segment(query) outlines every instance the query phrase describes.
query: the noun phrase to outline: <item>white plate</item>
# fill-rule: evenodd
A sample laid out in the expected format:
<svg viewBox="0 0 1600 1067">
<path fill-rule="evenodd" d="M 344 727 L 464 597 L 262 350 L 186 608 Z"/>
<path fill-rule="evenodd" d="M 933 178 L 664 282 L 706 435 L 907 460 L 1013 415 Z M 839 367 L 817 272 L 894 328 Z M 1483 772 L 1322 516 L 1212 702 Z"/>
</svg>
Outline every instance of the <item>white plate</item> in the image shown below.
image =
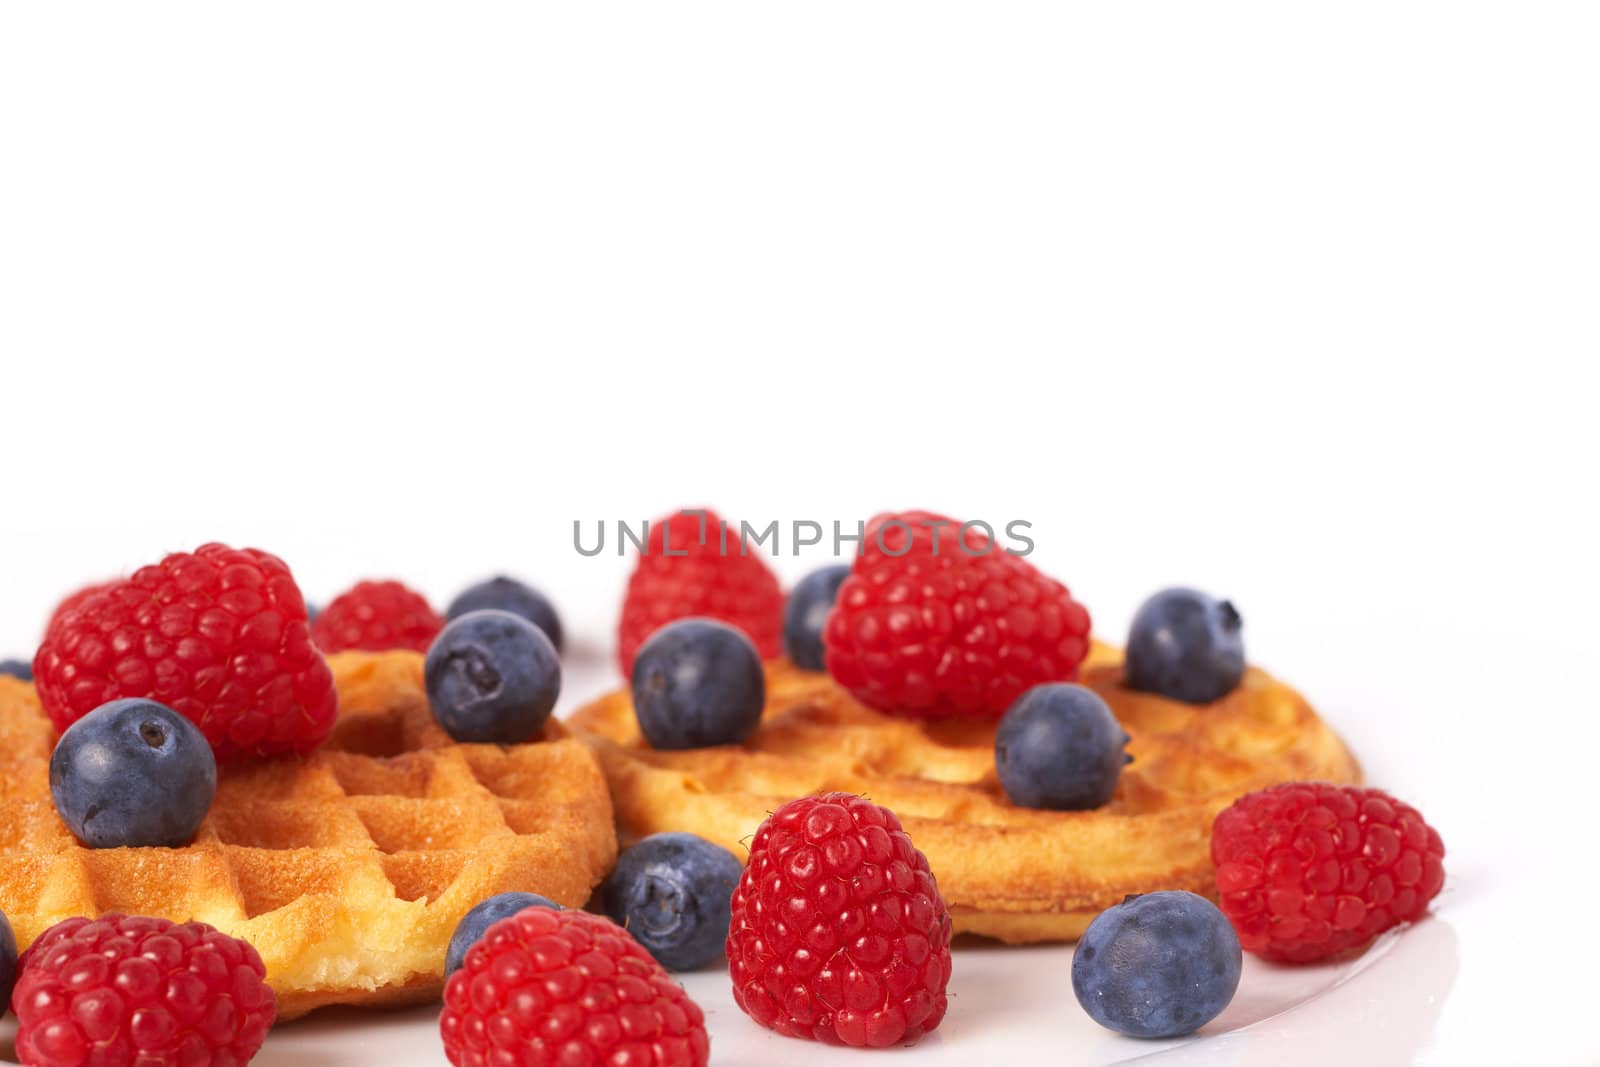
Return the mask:
<svg viewBox="0 0 1600 1067">
<path fill-rule="evenodd" d="M 1071 947 L 1010 948 L 963 944 L 956 952 L 949 1016 L 939 1030 L 900 1055 L 930 1067 L 1004 1062 L 1013 1058 L 1071 1051 L 1073 1063 L 1092 1067 L 1144 1059 L 1176 1064 L 1274 1064 L 1316 1061 L 1320 1027 L 1340 1028 L 1342 1019 L 1360 1017 L 1366 1021 L 1359 1042 L 1338 1041 L 1343 1063 L 1407 1063 L 1427 1042 L 1456 974 L 1456 939 L 1448 922 L 1435 917 L 1400 936 L 1388 936 L 1356 962 L 1304 968 L 1283 968 L 1247 959 L 1239 993 L 1223 1015 L 1196 1037 L 1173 1041 L 1139 1041 L 1114 1035 L 1093 1023 L 1076 1004 L 1068 978 Z M 383 1015 L 333 1013 L 283 1027 L 273 1034 L 257 1063 L 267 1067 L 301 1067 L 363 1062 L 402 1065 L 436 1064 L 440 1058 L 436 1007 Z M 687 990 L 706 1011 L 715 1065 L 782 1064 L 838 1064 L 863 1055 L 773 1035 L 748 1020 L 732 1002 L 725 969 L 685 977 Z M 1380 1002 L 1378 1011 L 1361 1011 L 1361 1006 Z"/>
<path fill-rule="evenodd" d="M 1516 953 L 1492 917 L 1515 905 L 1514 893 L 1464 892 L 1451 885 L 1433 916 L 1412 927 L 1389 933 L 1357 959 L 1309 967 L 1278 967 L 1247 956 L 1239 992 L 1225 1013 L 1195 1036 L 1171 1041 L 1140 1041 L 1100 1029 L 1078 1006 L 1069 985 L 1071 946 L 1003 947 L 964 938 L 956 947 L 949 1014 L 939 1030 L 911 1048 L 892 1053 L 929 1067 L 1066 1060 L 1087 1067 L 1135 1062 L 1190 1067 L 1401 1065 L 1415 1063 L 1510 1062 L 1572 1064 L 1600 1063 L 1600 1040 L 1587 1031 L 1540 1027 L 1523 1035 L 1494 1013 L 1475 1010 L 1476 996 L 1458 997 L 1458 975 L 1464 942 L 1483 950 L 1476 955 L 1504 967 Z M 327 1067 L 381 1063 L 389 1067 L 418 1067 L 442 1063 L 435 1006 L 388 1012 L 331 1009 L 275 1029 L 255 1062 L 263 1067 Z M 777 1036 L 756 1026 L 733 1005 L 725 968 L 682 976 L 686 989 L 705 1010 L 712 1039 L 712 1065 L 735 1067 L 756 1063 L 805 1067 L 843 1063 L 855 1053 Z M 0 1025 L 0 1052 L 10 1059 L 14 1020 Z M 1466 992 L 1497 997 L 1501 985 L 1493 981 Z M 1583 995 L 1578 989 L 1555 990 L 1557 1001 Z"/>
<path fill-rule="evenodd" d="M 1386 936 L 1356 960 L 1310 967 L 1278 967 L 1247 957 L 1240 990 L 1224 1014 L 1192 1038 L 1155 1042 L 1125 1038 L 1100 1028 L 1078 1007 L 1070 986 L 1071 946 L 1012 948 L 965 940 L 956 947 L 949 1013 L 939 1030 L 909 1050 L 884 1053 L 927 1067 L 1050 1064 L 1100 1065 L 1150 1061 L 1166 1067 L 1338 1067 L 1477 1063 L 1600 1065 L 1600 1031 L 1579 1025 L 1591 1012 L 1589 986 L 1561 978 L 1596 953 L 1596 926 L 1582 909 L 1569 921 L 1563 889 L 1593 885 L 1592 863 L 1550 813 L 1582 810 L 1586 795 L 1578 767 L 1600 744 L 1594 720 L 1586 717 L 1566 745 L 1548 749 L 1538 736 L 1462 729 L 1470 704 L 1552 707 L 1567 695 L 1557 680 L 1533 674 L 1505 680 L 1473 675 L 1420 677 L 1407 672 L 1373 680 L 1334 678 L 1325 706 L 1362 758 L 1370 778 L 1417 802 L 1445 835 L 1447 882 L 1430 919 Z M 274 1030 L 256 1062 L 267 1067 L 434 1067 L 443 1062 L 435 1007 L 396 1012 L 329 1010 Z M 682 977 L 689 992 L 707 1013 L 714 1065 L 833 1065 L 877 1056 L 779 1037 L 756 1026 L 733 1005 L 725 968 Z M 567 655 L 563 705 L 569 708 L 616 683 L 608 654 L 580 646 Z M 13 1021 L 0 1025 L 0 1055 L 9 1056 Z"/>
</svg>

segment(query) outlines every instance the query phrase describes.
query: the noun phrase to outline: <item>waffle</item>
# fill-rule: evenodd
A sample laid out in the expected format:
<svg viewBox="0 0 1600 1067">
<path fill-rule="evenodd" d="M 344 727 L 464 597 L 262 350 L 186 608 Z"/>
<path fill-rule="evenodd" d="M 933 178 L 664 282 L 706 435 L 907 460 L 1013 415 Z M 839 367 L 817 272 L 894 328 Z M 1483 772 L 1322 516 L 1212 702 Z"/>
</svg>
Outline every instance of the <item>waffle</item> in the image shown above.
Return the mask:
<svg viewBox="0 0 1600 1067">
<path fill-rule="evenodd" d="M 887 716 L 863 706 L 824 674 L 804 671 L 783 660 L 767 664 L 768 695 L 761 725 L 744 745 L 688 751 L 654 751 L 642 740 L 627 691 L 611 694 L 582 709 L 568 721 L 591 743 L 604 766 L 624 841 L 667 830 L 691 831 L 742 854 L 765 815 L 795 796 L 835 790 L 858 793 L 895 811 L 930 862 L 958 930 L 1016 943 L 1076 939 L 1097 913 L 1132 893 L 1179 888 L 1215 896 L 1209 846 L 1211 821 L 1220 810 L 1244 793 L 1284 780 L 1359 781 L 1359 767 L 1340 740 L 1293 689 L 1252 667 L 1237 690 L 1211 705 L 1195 707 L 1123 687 L 1119 652 L 1097 643 L 1082 671 L 1082 682 L 1105 698 L 1130 735 L 1132 757 L 1110 804 L 1090 812 L 1050 812 L 1011 805 L 998 784 L 993 757 L 995 723 L 968 721 L 919 722 Z"/>
<path fill-rule="evenodd" d="M 61 918 L 117 911 L 205 922 L 250 942 L 261 954 L 284 1020 L 328 1004 L 395 1004 L 427 1000 L 440 994 L 447 941 L 466 910 L 490 895 L 510 890 L 535 891 L 566 905 L 581 906 L 615 859 L 616 844 L 606 786 L 590 750 L 552 720 L 537 743 L 509 746 L 453 743 L 432 721 L 422 684 L 422 656 L 411 652 L 347 653 L 329 657 L 340 696 L 341 716 L 327 745 L 308 758 L 271 761 L 223 773 L 212 809 L 190 847 L 91 850 L 80 846 L 55 813 L 48 790 L 48 762 L 55 735 L 30 685 L 0 676 L 0 905 L 23 947 Z"/>
</svg>

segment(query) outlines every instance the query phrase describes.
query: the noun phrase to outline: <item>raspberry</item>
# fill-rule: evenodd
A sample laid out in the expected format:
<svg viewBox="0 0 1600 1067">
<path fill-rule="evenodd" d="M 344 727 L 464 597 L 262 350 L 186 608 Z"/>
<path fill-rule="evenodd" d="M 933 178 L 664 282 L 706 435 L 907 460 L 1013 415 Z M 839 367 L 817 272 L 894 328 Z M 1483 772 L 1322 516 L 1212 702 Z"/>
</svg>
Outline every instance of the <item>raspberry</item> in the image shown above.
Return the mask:
<svg viewBox="0 0 1600 1067">
<path fill-rule="evenodd" d="M 447 1059 L 457 1067 L 486 1067 L 503 1064 L 610 1064 L 631 1067 L 703 1067 L 709 1059 L 709 1042 L 702 1011 L 651 956 L 619 926 L 604 917 L 580 911 L 531 906 L 490 925 L 446 985 L 440 1028 Z"/>
<path fill-rule="evenodd" d="M 327 605 L 311 624 L 312 637 L 325 653 L 359 649 L 377 651 L 400 649 L 425 652 L 445 623 L 420 594 L 399 581 L 361 581 Z"/>
<path fill-rule="evenodd" d="M 751 846 L 749 861 L 734 894 L 726 950 L 736 1003 L 758 1023 L 783 1034 L 836 1044 L 882 1047 L 911 1042 L 938 1026 L 947 1008 L 946 988 L 951 974 L 951 919 L 923 853 L 916 849 L 893 812 L 847 793 L 798 798 L 781 806 L 760 827 Z"/>
<path fill-rule="evenodd" d="M 1041 682 L 1073 681 L 1089 647 L 1090 616 L 1063 585 L 1043 575 L 1023 558 L 1006 553 L 976 527 L 961 531 L 955 521 L 924 511 L 879 515 L 866 528 L 860 552 L 824 626 L 825 663 L 833 678 L 865 703 L 887 712 L 913 717 L 1001 716 L 1021 693 Z"/>
<path fill-rule="evenodd" d="M 24 956 L 12 1003 L 19 1022 L 15 1051 L 24 1065 L 102 1065 L 106 1067 L 152 1063 L 242 1065 L 257 1053 L 277 1013 L 274 993 L 264 982 L 265 968 L 253 946 L 198 922 L 176 924 L 157 918 L 108 915 L 96 920 L 70 918 L 46 930 Z"/>
<path fill-rule="evenodd" d="M 1236 928 L 1243 948 L 1270 960 L 1311 963 L 1363 945 L 1398 923 L 1419 919 L 1442 886 L 1444 846 L 1439 835 L 1413 808 L 1376 789 L 1309 783 L 1286 783 L 1244 796 L 1218 815 L 1213 826 L 1212 849 L 1222 910 Z"/>
<path fill-rule="evenodd" d="M 725 528 L 719 516 L 708 508 L 690 512 L 681 512 L 651 523 L 646 551 L 641 555 L 629 581 L 618 630 L 618 662 L 624 676 L 631 676 L 633 661 L 640 646 L 658 629 L 670 621 L 693 616 L 712 618 L 742 629 L 764 660 L 780 656 L 785 597 L 773 572 L 755 554 L 743 554 L 737 523 Z M 724 529 L 728 548 L 723 549 Z"/>
<path fill-rule="evenodd" d="M 287 565 L 264 551 L 207 544 L 190 553 L 176 553 L 123 579 L 85 592 L 57 612 L 34 659 L 39 700 L 60 731 L 105 702 L 120 698 L 149 698 L 171 707 L 199 726 L 221 761 L 315 749 L 331 731 L 338 707 L 331 672 L 310 639 L 304 602 Z"/>
<path fill-rule="evenodd" d="M 91 596 L 116 585 L 121 579 L 112 579 L 87 585 L 70 594 L 61 600 L 52 612 L 46 626 L 46 633 L 67 612 L 78 606 Z"/>
</svg>

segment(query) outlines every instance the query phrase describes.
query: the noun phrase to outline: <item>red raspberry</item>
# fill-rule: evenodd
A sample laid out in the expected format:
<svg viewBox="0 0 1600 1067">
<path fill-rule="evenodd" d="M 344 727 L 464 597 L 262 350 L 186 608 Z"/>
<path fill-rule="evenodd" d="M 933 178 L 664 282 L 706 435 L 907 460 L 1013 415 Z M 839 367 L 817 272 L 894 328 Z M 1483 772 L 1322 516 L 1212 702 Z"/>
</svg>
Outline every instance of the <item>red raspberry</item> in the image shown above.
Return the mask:
<svg viewBox="0 0 1600 1067">
<path fill-rule="evenodd" d="M 375 651 L 402 649 L 425 652 L 444 625 L 444 621 L 420 594 L 398 581 L 362 581 L 336 598 L 321 611 L 311 625 L 312 637 L 326 654 L 357 649 Z"/>
<path fill-rule="evenodd" d="M 865 703 L 887 712 L 913 717 L 1001 716 L 1021 693 L 1039 683 L 1074 680 L 1089 647 L 1090 616 L 1062 584 L 1045 576 L 1021 557 L 1006 553 L 975 526 L 962 532 L 958 523 L 926 511 L 879 515 L 866 528 L 861 548 L 824 627 L 825 663 L 833 678 Z"/>
<path fill-rule="evenodd" d="M 885 1047 L 914 1041 L 938 1026 L 947 1009 L 946 989 L 951 973 L 951 918 L 926 861 L 892 812 L 846 792 L 798 798 L 781 806 L 758 828 L 748 863 L 732 898 L 732 918 L 726 948 L 735 1002 L 758 1023 L 786 1035 L 855 1046 Z"/>
<path fill-rule="evenodd" d="M 701 1009 L 646 950 L 608 918 L 580 911 L 531 907 L 491 924 L 446 985 L 440 1026 L 446 1057 L 457 1067 L 487 1067 L 505 1064 L 615 1065 L 619 1067 L 703 1067 L 709 1059 L 709 1041 Z"/>
<path fill-rule="evenodd" d="M 46 625 L 46 632 L 68 611 L 76 607 L 95 594 L 115 586 L 122 579 L 111 579 L 85 586 L 68 595 L 59 602 L 53 611 Z"/>
<path fill-rule="evenodd" d="M 27 1065 L 118 1067 L 149 1064 L 243 1065 L 258 1051 L 276 1015 L 276 1002 L 258 953 L 249 943 L 223 934 L 200 922 L 177 924 L 157 918 L 108 915 L 96 920 L 70 918 L 48 929 L 24 955 L 12 1002 L 19 1024 L 15 1047 L 20 1063 Z"/>
<path fill-rule="evenodd" d="M 331 672 L 310 639 L 305 604 L 287 565 L 264 551 L 207 544 L 190 553 L 175 553 L 125 579 L 90 590 L 59 611 L 34 659 L 36 683 L 42 705 L 60 731 L 108 700 L 133 697 L 155 699 L 197 723 L 221 761 L 315 749 L 330 733 L 338 710 Z"/>
<path fill-rule="evenodd" d="M 618 630 L 618 657 L 622 673 L 629 677 L 638 648 L 660 627 L 675 620 L 693 616 L 717 619 L 743 630 L 764 660 L 780 656 L 784 596 L 775 575 L 755 553 L 741 554 L 740 528 L 736 523 L 726 526 L 726 551 L 721 517 L 707 508 L 688 513 L 681 512 L 651 523 L 646 547 L 629 581 Z M 699 512 L 704 510 L 704 527 Z"/>
<path fill-rule="evenodd" d="M 1419 919 L 1442 886 L 1444 846 L 1439 835 L 1413 808 L 1376 789 L 1313 783 L 1286 783 L 1244 796 L 1218 815 L 1213 826 L 1212 849 L 1222 910 L 1235 926 L 1243 948 L 1271 960 L 1311 963 L 1363 945 L 1398 923 Z"/>
</svg>

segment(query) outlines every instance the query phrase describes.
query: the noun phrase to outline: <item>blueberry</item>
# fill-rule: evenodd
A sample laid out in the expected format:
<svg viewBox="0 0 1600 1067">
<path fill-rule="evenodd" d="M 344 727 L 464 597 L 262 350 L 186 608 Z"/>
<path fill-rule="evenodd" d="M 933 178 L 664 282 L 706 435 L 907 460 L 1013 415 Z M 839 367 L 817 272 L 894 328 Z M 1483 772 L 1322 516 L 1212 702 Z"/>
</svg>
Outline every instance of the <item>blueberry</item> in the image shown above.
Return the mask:
<svg viewBox="0 0 1600 1067">
<path fill-rule="evenodd" d="M 48 777 L 56 811 L 79 840 L 90 848 L 158 846 L 179 847 L 189 843 L 210 808 L 217 784 L 216 764 L 211 747 L 197 727 L 171 709 L 148 699 L 118 699 L 102 705 L 70 726 L 61 736 L 51 757 Z"/>
<path fill-rule="evenodd" d="M 307 623 L 314 621 L 321 612 L 321 608 L 312 602 L 306 601 Z"/>
<path fill-rule="evenodd" d="M 1127 645 L 1125 671 L 1127 683 L 1131 688 L 1156 693 L 1188 703 L 1201 704 L 1217 700 L 1237 687 L 1246 671 L 1241 617 L 1231 603 L 1188 588 L 1171 588 L 1155 594 L 1141 606 L 1133 621 Z"/>
<path fill-rule="evenodd" d="M 758 725 L 765 700 L 765 680 L 759 655 L 744 632 L 711 619 L 691 618 L 673 622 L 656 631 L 639 650 L 632 670 L 631 685 L 636 717 L 646 739 L 657 749 L 686 749 L 738 743 L 748 736 Z"/>
<path fill-rule="evenodd" d="M 479 903 L 466 913 L 457 925 L 447 948 L 445 974 L 447 979 L 461 966 L 468 951 L 483 935 L 490 925 L 529 907 L 545 907 L 560 910 L 560 905 L 540 895 L 524 892 L 509 892 L 493 896 Z"/>
<path fill-rule="evenodd" d="M 850 573 L 850 565 L 841 564 L 821 568 L 810 573 L 796 585 L 787 598 L 784 616 L 783 644 L 786 653 L 797 666 L 819 672 L 824 669 L 823 628 L 840 586 Z"/>
<path fill-rule="evenodd" d="M 33 681 L 33 672 L 31 663 L 17 659 L 0 660 L 0 675 L 8 675 L 27 682 Z"/>
<path fill-rule="evenodd" d="M 742 872 L 742 864 L 731 852 L 694 834 L 674 832 L 650 835 L 624 851 L 601 888 L 604 911 L 646 948 L 664 967 L 676 971 L 694 970 L 721 958 L 731 922 L 731 899 Z"/>
<path fill-rule="evenodd" d="M 1211 902 L 1188 891 L 1164 891 L 1130 897 L 1097 916 L 1080 939 L 1072 961 L 1072 984 L 1078 1000 L 1091 1017 L 1105 1027 L 1133 1037 L 1162 1038 L 1190 1034 L 1213 1019 L 1227 1007 L 1238 986 L 1242 965 L 1241 945 L 1231 924 Z"/>
<path fill-rule="evenodd" d="M 1130 759 L 1123 750 L 1129 738 L 1102 698 L 1092 690 L 1076 684 L 1056 683 L 1034 686 L 1015 701 L 1000 722 L 995 739 L 995 768 L 1005 792 L 1018 806 L 1056 810 L 1084 810 L 1100 807 L 1112 797 L 1123 767 Z"/>
<path fill-rule="evenodd" d="M 507 611 L 525 618 L 543 631 L 559 653 L 563 644 L 563 630 L 558 616 L 551 603 L 544 595 L 526 584 L 506 576 L 497 576 L 465 589 L 451 602 L 446 611 L 446 618 L 452 620 L 471 611 L 490 609 Z"/>
<path fill-rule="evenodd" d="M 13 930 L 4 914 L 0 914 L 0 1015 L 4 1014 L 5 1008 L 9 1003 L 17 975 L 18 952 Z"/>
<path fill-rule="evenodd" d="M 464 742 L 520 743 L 534 736 L 544 727 L 559 696 L 562 669 L 556 651 L 544 633 L 524 618 L 504 611 L 488 610 L 470 612 L 447 624 L 430 645 L 424 664 L 425 685 L 434 717 L 453 739 Z"/>
</svg>

